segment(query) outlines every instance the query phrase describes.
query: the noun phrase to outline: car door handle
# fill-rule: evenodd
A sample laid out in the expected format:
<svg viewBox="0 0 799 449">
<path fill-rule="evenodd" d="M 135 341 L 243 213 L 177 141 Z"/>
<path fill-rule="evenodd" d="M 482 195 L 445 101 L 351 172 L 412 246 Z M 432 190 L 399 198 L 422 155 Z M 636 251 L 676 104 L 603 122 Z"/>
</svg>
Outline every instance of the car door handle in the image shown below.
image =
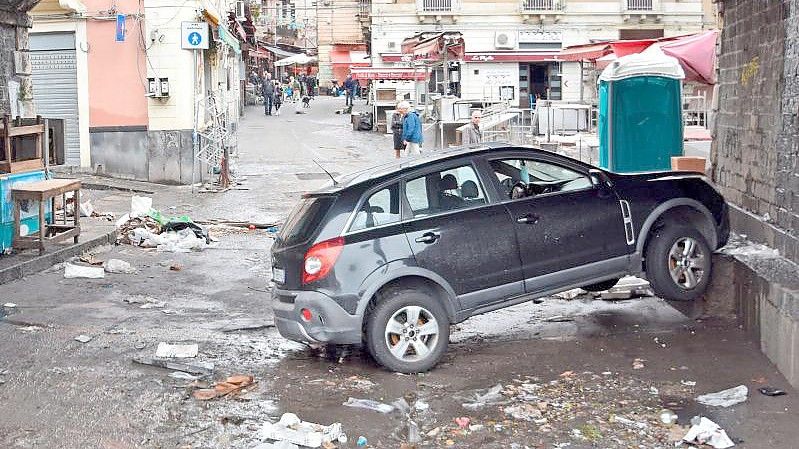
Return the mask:
<svg viewBox="0 0 799 449">
<path fill-rule="evenodd" d="M 531 214 L 526 214 L 526 215 L 519 217 L 516 219 L 517 223 L 524 224 L 535 224 L 538 222 L 539 218 L 538 216 Z"/>
<path fill-rule="evenodd" d="M 415 242 L 420 243 L 431 244 L 436 242 L 440 237 L 440 235 L 432 232 L 428 232 L 419 237 L 415 239 Z"/>
</svg>

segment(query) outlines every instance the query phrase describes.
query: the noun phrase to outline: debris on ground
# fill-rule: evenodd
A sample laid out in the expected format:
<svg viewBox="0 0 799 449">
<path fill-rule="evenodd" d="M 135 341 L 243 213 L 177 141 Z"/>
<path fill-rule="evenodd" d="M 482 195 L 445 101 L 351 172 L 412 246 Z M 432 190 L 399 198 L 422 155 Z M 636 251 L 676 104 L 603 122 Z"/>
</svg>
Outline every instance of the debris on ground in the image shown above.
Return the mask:
<svg viewBox="0 0 799 449">
<path fill-rule="evenodd" d="M 454 418 L 454 422 L 457 424 L 460 429 L 464 429 L 468 427 L 471 421 L 469 417 L 456 417 L 458 418 Z"/>
<path fill-rule="evenodd" d="M 363 447 L 367 445 L 368 443 L 368 442 L 367 438 L 363 436 L 359 436 L 358 441 L 357 439 L 356 445 L 359 447 Z"/>
<path fill-rule="evenodd" d="M 212 363 L 196 362 L 192 362 L 191 364 L 179 362 L 167 359 L 162 359 L 150 357 L 137 357 L 132 359 L 135 363 L 163 368 L 175 371 L 180 371 L 200 375 L 208 375 L 212 373 L 214 367 Z"/>
<path fill-rule="evenodd" d="M 635 358 L 631 367 L 635 370 L 643 369 L 645 366 L 646 359 L 636 358 Z"/>
<path fill-rule="evenodd" d="M 391 405 L 367 399 L 361 399 L 349 397 L 347 401 L 341 404 L 348 407 L 361 408 L 376 411 L 382 413 L 388 413 L 392 412 L 395 408 Z"/>
<path fill-rule="evenodd" d="M 93 337 L 82 334 L 80 335 L 79 335 L 73 339 L 81 343 L 87 343 L 92 340 Z"/>
<path fill-rule="evenodd" d="M 669 425 L 677 423 L 678 419 L 678 415 L 672 411 L 668 409 L 663 409 L 660 414 L 660 419 L 662 423 Z"/>
<path fill-rule="evenodd" d="M 498 384 L 486 390 L 480 390 L 480 392 L 476 392 L 470 400 L 470 402 L 461 404 L 463 407 L 472 410 L 476 410 L 484 407 L 488 405 L 498 404 L 507 402 L 505 398 L 501 393 L 503 388 L 502 384 Z"/>
<path fill-rule="evenodd" d="M 740 385 L 738 386 L 717 392 L 698 396 L 695 401 L 705 405 L 720 407 L 729 407 L 747 400 L 748 392 L 748 388 L 744 385 Z"/>
<path fill-rule="evenodd" d="M 169 377 L 176 379 L 183 380 L 193 381 L 198 379 L 198 376 L 193 375 L 185 372 L 179 371 L 175 371 L 171 373 L 170 372 Z"/>
<path fill-rule="evenodd" d="M 222 397 L 241 394 L 246 392 L 246 388 L 255 384 L 254 376 L 249 375 L 236 375 L 227 377 L 224 381 L 219 381 L 214 384 L 212 388 L 203 388 L 195 390 L 192 394 L 195 399 L 200 400 L 209 400 Z"/>
<path fill-rule="evenodd" d="M 244 318 L 242 319 L 236 319 L 227 325 L 219 329 L 220 331 L 225 333 L 248 330 L 257 330 L 275 327 L 274 322 L 257 319 Z"/>
<path fill-rule="evenodd" d="M 198 354 L 198 344 L 169 344 L 161 341 L 158 345 L 155 356 L 161 358 L 195 358 Z"/>
<path fill-rule="evenodd" d="M 122 274 L 132 274 L 136 272 L 136 269 L 129 263 L 125 261 L 118 259 L 110 259 L 104 263 L 103 267 L 107 273 Z"/>
<path fill-rule="evenodd" d="M 69 263 L 65 263 L 64 278 L 71 279 L 78 278 L 101 279 L 105 277 L 105 272 L 102 267 L 88 266 L 77 265 Z"/>
<path fill-rule="evenodd" d="M 15 308 L 18 306 L 14 303 L 9 303 L 11 302 L 3 304 L 3 307 L 8 308 Z"/>
<path fill-rule="evenodd" d="M 696 416 L 691 421 L 692 426 L 682 440 L 692 444 L 705 444 L 717 449 L 726 449 L 734 446 L 734 444 L 723 429 L 716 423 L 704 417 Z"/>
<path fill-rule="evenodd" d="M 780 396 L 788 394 L 783 390 L 777 388 L 769 387 L 763 387 L 758 389 L 759 392 L 764 395 L 773 397 L 776 396 Z"/>
<path fill-rule="evenodd" d="M 346 438 L 340 423 L 336 423 L 326 426 L 314 423 L 301 421 L 297 415 L 290 413 L 284 413 L 277 423 L 273 423 L 265 422 L 259 434 L 263 440 L 269 440 L 292 443 L 301 446 L 316 448 L 321 447 L 324 443 L 345 442 Z M 358 437 L 358 444 L 363 438 L 364 442 L 358 446 L 365 446 L 365 437 Z"/>
<path fill-rule="evenodd" d="M 156 248 L 161 252 L 189 252 L 193 250 L 202 250 L 211 242 L 206 230 L 191 220 L 188 216 L 166 217 L 159 211 L 152 208 L 152 198 L 135 196 L 131 199 L 131 211 L 117 221 L 118 234 L 117 243 L 123 243 L 146 248 Z"/>
<path fill-rule="evenodd" d="M 183 269 L 183 265 L 176 262 L 169 265 L 169 270 L 172 271 L 180 271 Z"/>
<path fill-rule="evenodd" d="M 95 254 L 87 253 L 85 253 L 79 257 L 79 260 L 90 265 L 97 266 L 103 265 L 103 260 L 97 258 Z"/>
</svg>

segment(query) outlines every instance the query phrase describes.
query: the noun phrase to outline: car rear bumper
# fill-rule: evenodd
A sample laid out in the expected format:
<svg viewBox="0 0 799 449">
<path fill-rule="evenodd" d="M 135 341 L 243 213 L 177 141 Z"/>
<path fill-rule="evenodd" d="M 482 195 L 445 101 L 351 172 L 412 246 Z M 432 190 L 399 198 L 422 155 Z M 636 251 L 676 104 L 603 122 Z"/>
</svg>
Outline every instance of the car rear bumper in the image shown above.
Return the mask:
<svg viewBox="0 0 799 449">
<path fill-rule="evenodd" d="M 275 287 L 272 291 L 272 303 L 276 327 L 282 336 L 292 340 L 304 342 L 319 342 L 335 344 L 356 344 L 361 343 L 361 317 L 347 313 L 341 306 L 328 296 L 314 291 L 298 291 L 280 290 Z M 301 309 L 309 309 L 313 316 L 310 322 L 304 321 L 301 317 Z"/>
</svg>

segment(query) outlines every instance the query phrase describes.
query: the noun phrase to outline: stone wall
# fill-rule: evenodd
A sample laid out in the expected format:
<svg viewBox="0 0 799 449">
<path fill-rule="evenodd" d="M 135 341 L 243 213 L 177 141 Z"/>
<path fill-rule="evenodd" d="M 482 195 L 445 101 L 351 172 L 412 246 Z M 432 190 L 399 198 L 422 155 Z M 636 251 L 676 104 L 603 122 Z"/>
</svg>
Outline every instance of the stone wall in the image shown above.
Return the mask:
<svg viewBox="0 0 799 449">
<path fill-rule="evenodd" d="M 724 21 L 719 59 L 719 100 L 712 154 L 714 181 L 719 185 L 727 200 L 743 210 L 733 212 L 732 222 L 734 227 L 749 229 L 762 241 L 774 247 L 791 260 L 799 262 L 799 0 L 722 0 L 720 6 Z"/>
<path fill-rule="evenodd" d="M 22 116 L 31 116 L 35 113 L 32 98 L 32 87 L 30 75 L 30 63 L 28 49 L 28 29 L 31 24 L 25 8 L 32 7 L 35 2 L 20 2 L 10 1 L 0 5 L 0 114 L 15 112 Z"/>
</svg>

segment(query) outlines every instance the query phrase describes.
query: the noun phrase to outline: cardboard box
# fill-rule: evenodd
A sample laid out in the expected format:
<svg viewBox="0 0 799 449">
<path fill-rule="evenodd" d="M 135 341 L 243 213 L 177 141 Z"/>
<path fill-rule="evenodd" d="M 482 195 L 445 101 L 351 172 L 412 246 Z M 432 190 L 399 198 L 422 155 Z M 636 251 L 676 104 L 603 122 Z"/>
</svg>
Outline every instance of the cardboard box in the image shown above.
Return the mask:
<svg viewBox="0 0 799 449">
<path fill-rule="evenodd" d="M 672 170 L 677 171 L 689 171 L 702 173 L 706 173 L 706 158 L 700 157 L 681 156 L 679 157 L 672 157 L 671 160 Z"/>
</svg>

